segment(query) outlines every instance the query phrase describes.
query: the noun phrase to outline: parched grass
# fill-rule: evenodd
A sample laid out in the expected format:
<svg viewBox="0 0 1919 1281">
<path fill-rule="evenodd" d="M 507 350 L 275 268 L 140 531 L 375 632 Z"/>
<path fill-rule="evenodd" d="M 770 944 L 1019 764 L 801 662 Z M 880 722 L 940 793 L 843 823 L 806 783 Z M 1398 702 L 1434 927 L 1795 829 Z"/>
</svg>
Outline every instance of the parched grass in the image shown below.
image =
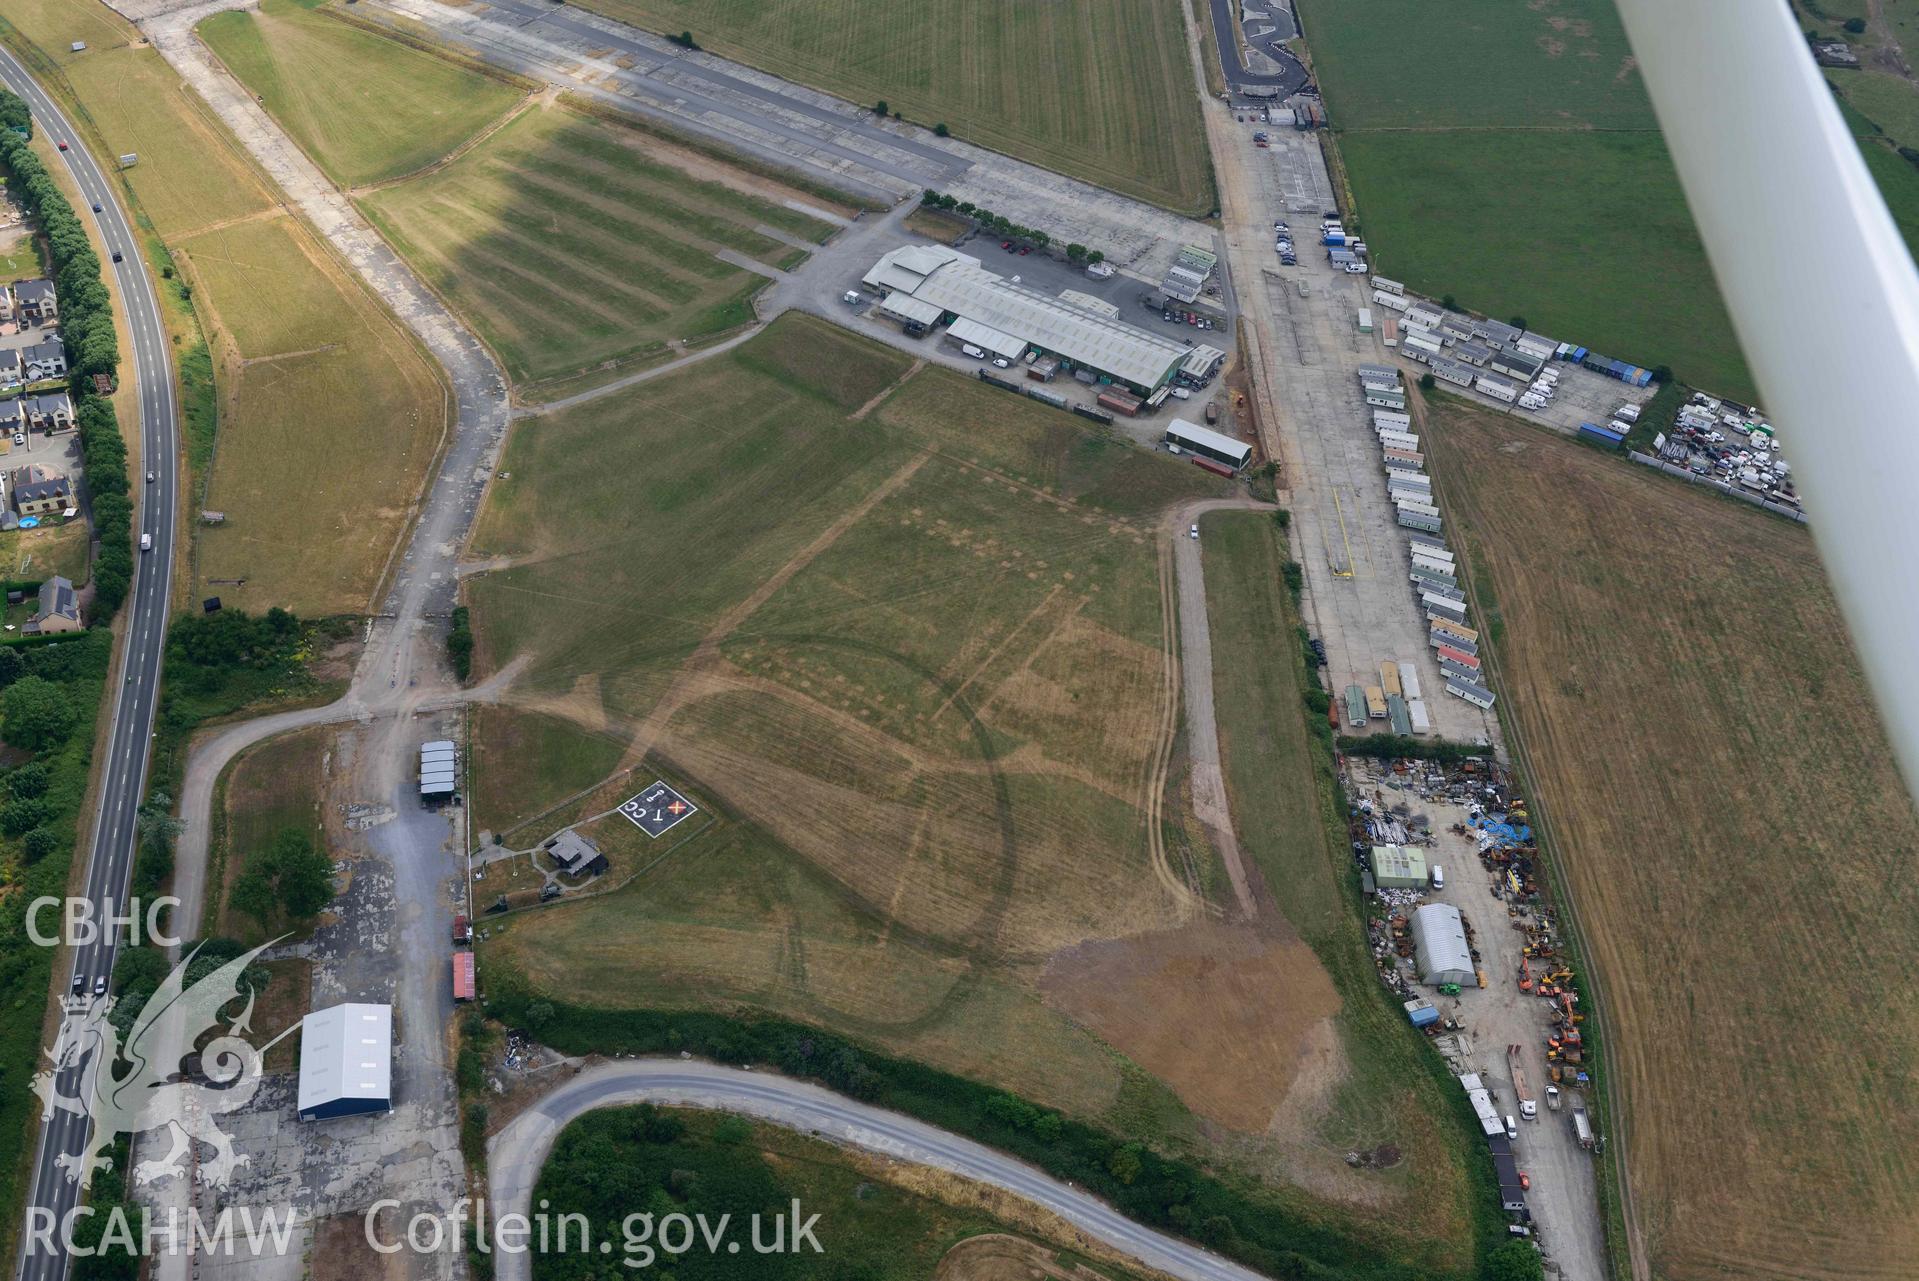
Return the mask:
<svg viewBox="0 0 1919 1281">
<path fill-rule="evenodd" d="M 1204 214 L 1215 200 L 1180 8 L 1163 0 L 1064 0 L 1043 4 L 988 0 L 956 8 L 929 0 L 901 0 L 878 11 L 860 0 L 794 0 L 772 7 L 759 0 L 592 0 L 584 6 L 668 35 L 688 29 L 711 51 L 868 105 L 884 98 L 891 109 L 928 126 L 944 122 L 956 135 L 1036 164 L 1183 212 Z"/>
<path fill-rule="evenodd" d="M 19 30 L 35 43 L 52 63 L 70 68 L 72 64 L 130 44 L 134 38 L 131 27 L 104 5 L 75 4 L 68 0 L 10 0 L 0 21 Z M 84 42 L 89 48 L 79 52 L 71 51 L 74 41 Z"/>
<path fill-rule="evenodd" d="M 210 111 L 153 49 L 128 47 L 86 56 L 67 65 L 66 75 L 109 155 L 138 154 L 139 163 L 121 173 L 157 232 L 168 241 L 209 225 L 266 211 L 276 202 L 230 135 L 211 117 Z"/>
<path fill-rule="evenodd" d="M 1479 130 L 1465 133 L 1370 131 L 1342 135 L 1340 146 L 1359 199 L 1362 223 L 1397 277 L 1430 296 L 1453 294 L 1465 305 L 1499 318 L 1522 314 L 1535 329 L 1650 368 L 1668 364 L 1684 381 L 1751 402 L 1757 396 L 1663 142 L 1655 132 L 1598 133 Z"/>
<path fill-rule="evenodd" d="M 16 227 L 13 240 L 0 249 L 0 283 L 12 281 L 44 274 L 45 267 L 39 251 L 37 237 Z"/>
<path fill-rule="evenodd" d="M 515 431 L 478 532 L 479 551 L 521 561 L 469 583 L 486 663 L 529 660 L 508 697 L 629 743 L 644 724 L 649 751 L 566 816 L 605 812 L 659 773 L 673 778 L 711 823 L 682 842 L 635 837 L 618 816 L 593 824 L 622 877 L 669 850 L 667 861 L 616 892 L 513 919 L 487 947 L 538 984 L 568 984 L 611 1008 L 753 1008 L 815 1024 L 1099 1118 L 1151 1116 L 1156 1142 L 1198 1142 L 1190 1117 L 1169 1090 L 1067 1018 L 1038 983 L 1048 958 L 1085 941 L 1114 941 L 1195 919 L 1153 862 L 1145 824 L 1167 673 L 1157 543 L 1160 505 L 1218 491 L 1211 475 L 1104 440 L 1059 412 L 1000 393 L 808 318 L 790 316 L 737 350 L 648 385 L 641 407 L 608 397 Z M 1029 470 L 1040 486 L 993 467 L 999 461 Z"/>
<path fill-rule="evenodd" d="M 88 579 L 90 559 L 90 531 L 86 520 L 76 518 L 67 524 L 43 525 L 33 529 L 0 532 L 0 576 L 13 580 L 43 579 L 54 574 L 65 576 L 78 586 Z M 21 460 L 7 459 L 10 465 Z"/>
<path fill-rule="evenodd" d="M 727 250 L 773 266 L 789 267 L 805 253 L 755 229 L 764 225 L 817 244 L 833 232 L 832 225 L 783 207 L 779 189 L 762 179 L 714 172 L 714 162 L 702 160 L 689 172 L 687 158 L 646 135 L 557 105 L 526 112 L 443 169 L 363 195 L 360 205 L 397 247 L 471 320 L 501 357 L 516 383 L 563 379 L 606 365 L 657 356 L 671 343 L 694 342 L 751 322 L 750 298 L 766 284 L 764 278 L 715 256 Z"/>
<path fill-rule="evenodd" d="M 194 30 L 332 180 L 347 188 L 391 179 L 437 162 L 502 115 L 523 95 L 499 80 L 336 19 L 319 8 L 292 0 L 263 0 L 256 8 L 214 14 Z"/>
<path fill-rule="evenodd" d="M 193 572 L 196 595 L 211 595 L 255 611 L 279 604 L 309 617 L 364 611 L 405 525 L 445 428 L 446 400 L 434 368 L 402 329 L 293 220 L 278 218 L 241 223 L 179 242 L 176 254 L 218 327 L 215 344 L 220 424 L 204 504 L 227 515 L 223 525 L 197 528 Z"/>
<path fill-rule="evenodd" d="M 1450 400 L 1431 411 L 1426 447 L 1464 555 L 1491 581 L 1505 621 L 1493 671 L 1527 759 L 1559 873 L 1570 884 L 1608 1007 L 1609 1068 L 1629 1116 L 1626 1161 L 1656 1274 L 1682 1281 L 1716 1276 L 1892 1278 L 1908 1274 L 1919 1235 L 1919 1133 L 1910 1065 L 1919 1049 L 1919 1001 L 1912 947 L 1919 892 L 1907 874 L 1919 827 L 1806 530 Z"/>
<path fill-rule="evenodd" d="M 1401 1150 L 1403 1186 L 1418 1192 L 1393 1206 L 1393 1228 L 1425 1243 L 1434 1268 L 1462 1268 L 1473 1256 L 1473 1233 L 1483 1190 L 1469 1175 L 1464 1148 L 1474 1137 L 1449 1121 L 1449 1107 L 1437 1077 L 1438 1060 L 1381 996 L 1360 919 L 1353 865 L 1346 852 L 1343 817 L 1332 810 L 1331 750 L 1309 733 L 1301 697 L 1305 676 L 1295 635 L 1299 620 L 1282 581 L 1286 550 L 1273 520 L 1263 513 L 1213 512 L 1200 520 L 1214 674 L 1216 715 L 1229 798 L 1242 850 L 1258 869 L 1288 921 L 1319 957 L 1343 998 L 1336 1025 L 1350 1070 L 1321 1129 L 1327 1140 L 1347 1150 L 1370 1150 L 1386 1143 Z"/>
</svg>

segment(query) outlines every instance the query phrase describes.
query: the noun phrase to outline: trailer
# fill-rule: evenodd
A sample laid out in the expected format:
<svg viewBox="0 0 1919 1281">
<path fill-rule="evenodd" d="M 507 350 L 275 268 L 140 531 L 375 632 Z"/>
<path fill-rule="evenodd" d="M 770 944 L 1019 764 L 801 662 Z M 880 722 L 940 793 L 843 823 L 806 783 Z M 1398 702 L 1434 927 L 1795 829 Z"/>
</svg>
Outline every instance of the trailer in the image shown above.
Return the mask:
<svg viewBox="0 0 1919 1281">
<path fill-rule="evenodd" d="M 1415 552 L 1410 559 L 1411 567 L 1415 569 L 1422 569 L 1446 576 L 1447 582 L 1456 582 L 1456 567 L 1451 563 L 1433 560 L 1422 556 Z"/>
<path fill-rule="evenodd" d="M 470 951 L 460 951 L 453 954 L 452 971 L 453 999 L 458 1002 L 475 1000 L 476 990 L 474 953 Z"/>
<path fill-rule="evenodd" d="M 1475 657 L 1478 649 L 1473 642 L 1466 641 L 1436 630 L 1429 631 L 1429 647 L 1437 651 L 1444 647 Z"/>
<path fill-rule="evenodd" d="M 1413 735 L 1425 735 L 1431 732 L 1431 723 L 1424 700 L 1417 697 L 1407 699 L 1408 714 Z"/>
<path fill-rule="evenodd" d="M 1129 416 L 1136 416 L 1141 408 L 1141 401 L 1130 394 L 1109 389 L 1098 394 L 1095 402 L 1103 408 Z"/>
<path fill-rule="evenodd" d="M 1375 288 L 1371 295 L 1372 303 L 1397 313 L 1405 313 L 1410 306 L 1409 302 L 1402 296 Z"/>
<path fill-rule="evenodd" d="M 1397 349 L 1399 337 L 1399 327 L 1396 319 L 1389 316 L 1384 318 L 1382 322 L 1381 333 L 1382 344 L 1389 349 Z"/>
<path fill-rule="evenodd" d="M 1065 409 L 1070 404 L 1065 396 L 1037 387 L 1027 387 L 1026 394 L 1029 398 L 1057 409 Z"/>
<path fill-rule="evenodd" d="M 1571 1109 L 1571 1124 L 1577 1142 L 1582 1149 L 1590 1151 L 1595 1147 L 1596 1140 L 1587 1110 L 1582 1102 L 1575 1102 Z"/>
<path fill-rule="evenodd" d="M 1344 696 L 1345 700 L 1348 725 L 1354 728 L 1363 728 L 1367 723 L 1367 704 L 1364 691 L 1361 686 L 1354 684 L 1346 687 Z"/>
<path fill-rule="evenodd" d="M 1404 392 L 1370 388 L 1365 391 L 1364 401 L 1369 406 L 1399 410 L 1404 410 L 1406 403 Z"/>
<path fill-rule="evenodd" d="M 1399 511 L 1396 518 L 1399 525 L 1404 528 L 1432 533 L 1439 533 L 1443 527 L 1442 521 L 1436 517 L 1425 517 L 1415 513 Z"/>
<path fill-rule="evenodd" d="M 1403 736 L 1412 734 L 1412 724 L 1405 699 L 1400 694 L 1389 694 L 1387 698 L 1388 720 L 1394 733 Z"/>
<path fill-rule="evenodd" d="M 1456 623 L 1447 622 L 1434 624 L 1433 630 L 1443 632 L 1451 636 L 1476 644 L 1479 638 L 1479 634 L 1475 629 Z"/>
<path fill-rule="evenodd" d="M 1614 447 L 1620 446 L 1624 439 L 1624 434 L 1592 423 L 1582 423 L 1578 429 L 1579 436 Z"/>
<path fill-rule="evenodd" d="M 1421 698 L 1421 693 L 1416 664 L 1410 661 L 1400 660 L 1397 665 L 1402 692 L 1409 702 Z"/>
<path fill-rule="evenodd" d="M 1402 429 L 1410 426 L 1412 421 L 1410 415 L 1403 412 L 1379 409 L 1374 411 L 1372 417 L 1376 429 L 1387 427 Z"/>
<path fill-rule="evenodd" d="M 1403 283 L 1374 274 L 1370 282 L 1375 291 L 1382 292 L 1395 297 L 1403 297 L 1405 290 Z"/>
<path fill-rule="evenodd" d="M 1382 449 L 1382 461 L 1387 470 L 1419 474 L 1423 474 L 1424 457 L 1420 452 L 1395 448 Z"/>
<path fill-rule="evenodd" d="M 1431 478 L 1422 471 L 1413 471 L 1402 469 L 1388 469 L 1388 479 L 1411 485 L 1430 491 L 1431 485 Z"/>
<path fill-rule="evenodd" d="M 1467 612 L 1463 602 L 1446 597 L 1430 591 L 1421 592 L 1421 605 L 1429 615 L 1461 622 L 1465 621 Z"/>
<path fill-rule="evenodd" d="M 1437 517 L 1440 513 L 1437 507 L 1425 502 L 1401 500 L 1394 503 L 1399 510 L 1430 517 Z"/>
<path fill-rule="evenodd" d="M 1364 689 L 1368 719 L 1385 719 L 1387 715 L 1387 709 L 1384 692 L 1379 686 L 1369 686 Z"/>
<path fill-rule="evenodd" d="M 1376 434 L 1383 447 L 1397 448 L 1409 452 L 1418 452 L 1420 437 L 1413 433 L 1396 429 L 1377 429 Z"/>
<path fill-rule="evenodd" d="M 1434 536 L 1422 534 L 1411 534 L 1408 541 L 1413 545 L 1450 554 L 1443 540 Z"/>
<path fill-rule="evenodd" d="M 1503 379 L 1497 379 L 1489 375 L 1481 375 L 1476 380 L 1476 386 L 1482 393 L 1502 403 L 1511 404 L 1517 400 L 1520 389 Z"/>
<path fill-rule="evenodd" d="M 1532 1094 L 1522 1063 L 1522 1046 L 1518 1044 L 1509 1044 L 1507 1052 L 1508 1063 L 1521 1118 L 1536 1121 L 1538 1113 L 1536 1101 Z"/>
<path fill-rule="evenodd" d="M 1436 651 L 1440 659 L 1470 670 L 1476 671 L 1481 667 L 1479 658 L 1452 645 L 1441 645 Z"/>
<path fill-rule="evenodd" d="M 1388 696 L 1403 695 L 1403 691 L 1400 680 L 1399 669 L 1397 662 L 1390 660 L 1380 662 L 1381 686 Z"/>
<path fill-rule="evenodd" d="M 1449 675 L 1445 692 L 1483 709 L 1492 709 L 1497 698 L 1493 693 L 1469 679 Z"/>
<path fill-rule="evenodd" d="M 1408 577 L 1410 582 L 1419 590 L 1436 594 L 1445 595 L 1458 591 L 1456 581 L 1450 576 L 1437 571 L 1420 567 L 1413 567 Z"/>
<path fill-rule="evenodd" d="M 1388 491 L 1389 500 L 1397 505 L 1407 503 L 1428 507 L 1433 506 L 1430 492 L 1416 487 L 1403 486 L 1389 482 Z"/>
<path fill-rule="evenodd" d="M 1370 308 L 1362 307 L 1357 309 L 1356 318 L 1357 331 L 1362 334 L 1369 334 L 1373 332 L 1373 317 Z"/>
</svg>

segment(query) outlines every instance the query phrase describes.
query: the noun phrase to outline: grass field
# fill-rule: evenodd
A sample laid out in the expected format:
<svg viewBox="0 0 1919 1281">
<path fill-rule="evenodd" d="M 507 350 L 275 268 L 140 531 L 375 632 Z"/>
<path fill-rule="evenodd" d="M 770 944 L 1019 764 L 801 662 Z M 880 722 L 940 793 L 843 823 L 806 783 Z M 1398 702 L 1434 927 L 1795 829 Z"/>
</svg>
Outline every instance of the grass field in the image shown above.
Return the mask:
<svg viewBox="0 0 1919 1281">
<path fill-rule="evenodd" d="M 558 1137 L 537 1189 L 557 1213 L 582 1213 L 590 1217 L 593 1237 L 620 1242 L 627 1205 L 663 1203 L 716 1224 L 728 1215 L 743 1238 L 749 1216 L 770 1214 L 794 1201 L 819 1215 L 817 1255 L 809 1249 L 758 1264 L 754 1274 L 796 1281 L 862 1278 L 873 1281 L 1100 1281 L 1132 1275 L 1084 1252 L 1079 1235 L 1023 1203 L 939 1173 L 894 1163 L 775 1127 L 704 1112 L 623 1107 L 592 1113 L 570 1124 Z M 535 1257 L 534 1275 L 544 1281 L 601 1274 L 569 1266 L 578 1256 Z M 676 1275 L 703 1278 L 728 1275 L 688 1254 Z"/>
<path fill-rule="evenodd" d="M 612 772 L 619 762 L 623 745 L 613 739 L 588 733 L 572 721 L 511 708 L 481 705 L 473 709 L 475 752 L 470 766 L 473 783 L 473 823 L 476 831 L 506 832 L 576 792 L 593 786 Z"/>
<path fill-rule="evenodd" d="M 957 136 L 1087 181 L 1184 212 L 1203 214 L 1213 206 L 1214 196 L 1180 9 L 1164 0 L 1063 0 L 1039 5 L 1013 0 L 984 0 L 958 9 L 929 0 L 901 0 L 878 13 L 858 0 L 792 0 L 772 7 L 759 0 L 590 0 L 587 7 L 657 32 L 675 34 L 689 27 L 702 47 L 867 105 L 884 98 L 891 109 L 925 125 L 945 122 Z"/>
<path fill-rule="evenodd" d="M 79 586 L 87 581 L 90 558 L 90 532 L 86 520 L 78 519 L 64 525 L 45 525 L 32 529 L 0 532 L 0 575 L 13 580 L 34 580 L 57 574 L 65 576 Z"/>
<path fill-rule="evenodd" d="M 208 889 L 219 896 L 212 904 L 213 935 L 238 939 L 252 947 L 267 938 L 261 923 L 229 906 L 228 895 L 244 869 L 248 854 L 267 845 L 284 830 L 295 829 L 313 834 L 317 841 L 324 841 L 321 807 L 328 760 L 336 732 L 332 727 L 320 727 L 268 740 L 247 751 L 229 768 L 220 794 L 222 827 L 213 858 L 219 877 Z"/>
<path fill-rule="evenodd" d="M 37 238 L 16 228 L 10 242 L 0 243 L 0 282 L 9 282 L 42 274 L 45 268 L 37 246 Z"/>
<path fill-rule="evenodd" d="M 163 240 L 190 235 L 197 229 L 268 210 L 276 203 L 247 159 L 199 97 L 188 89 L 154 49 L 124 47 L 90 52 L 66 65 L 65 73 L 108 155 L 137 154 L 141 163 L 123 173 L 142 210 Z"/>
<path fill-rule="evenodd" d="M 1534 328 L 1648 367 L 1669 366 L 1683 379 L 1724 395 L 1757 398 L 1615 12 L 1607 0 L 1538 0 L 1519 8 L 1502 0 L 1464 0 L 1441 9 L 1412 0 L 1306 0 L 1303 16 L 1364 229 L 1384 271 L 1433 297 L 1452 295 L 1464 306 L 1503 319 L 1522 314 Z M 1471 67 L 1498 67 L 1497 75 L 1461 74 Z"/>
<path fill-rule="evenodd" d="M 805 252 L 756 228 L 769 227 L 810 245 L 822 242 L 834 228 L 782 205 L 801 194 L 671 146 L 644 134 L 557 105 L 528 111 L 443 169 L 364 195 L 360 206 L 396 246 L 479 330 L 519 384 L 559 379 L 667 353 L 668 344 L 701 339 L 752 322 L 750 298 L 766 284 L 765 278 L 715 255 L 729 251 L 777 268 L 795 266 Z"/>
<path fill-rule="evenodd" d="M 248 221 L 180 240 L 173 246 L 215 335 L 221 424 L 202 506 L 227 514 L 220 526 L 198 528 L 192 569 L 196 596 L 218 594 L 229 604 L 259 610 L 278 603 L 308 617 L 364 611 L 414 503 L 445 426 L 444 396 L 435 369 L 402 329 L 290 218 Z"/>
<path fill-rule="evenodd" d="M 1337 1010 L 1322 1031 L 1332 1068 L 1314 1079 L 1320 1105 L 1316 1128 L 1302 1125 L 1286 1136 L 1301 1177 L 1357 1203 L 1389 1191 L 1378 1230 L 1400 1232 L 1422 1243 L 1434 1269 L 1464 1268 L 1471 1262 L 1477 1196 L 1485 1194 L 1469 1180 L 1461 1148 L 1472 1137 L 1450 1124 L 1435 1057 L 1383 998 L 1365 945 L 1342 818 L 1332 812 L 1331 754 L 1309 734 L 1301 703 L 1303 664 L 1291 639 L 1300 621 L 1283 585 L 1284 543 L 1270 516 L 1256 513 L 1212 513 L 1201 520 L 1218 728 L 1231 806 L 1240 842 L 1291 927 L 1317 955 L 1338 994 Z M 1399 1148 L 1402 1163 L 1386 1171 L 1354 1171 L 1340 1159 L 1349 1151 L 1374 1151 L 1384 1146 Z"/>
<path fill-rule="evenodd" d="M 363 30 L 319 11 L 318 0 L 263 0 L 257 8 L 215 14 L 197 25 L 196 32 L 332 180 L 347 188 L 388 180 L 437 162 L 501 116 L 524 95 L 510 85 L 402 43 Z"/>
<path fill-rule="evenodd" d="M 1919 1236 L 1919 1133 L 1910 1065 L 1919 1049 L 1919 992 L 1912 955 L 1919 894 L 1907 872 L 1919 829 L 1805 530 L 1444 398 L 1424 433 L 1444 500 L 1482 591 L 1492 590 L 1502 624 L 1494 673 L 1525 750 L 1560 868 L 1571 887 L 1606 995 L 1611 1069 L 1631 1118 L 1627 1162 L 1657 1277 L 1890 1278 L 1909 1275 Z"/>
<path fill-rule="evenodd" d="M 1158 806 L 1178 786 L 1158 766 L 1172 729 L 1160 560 L 1165 506 L 1226 490 L 1220 479 L 1085 430 L 1073 419 L 811 321 L 793 317 L 737 350 L 649 386 L 643 410 L 615 398 L 582 406 L 514 433 L 477 536 L 478 552 L 517 562 L 468 584 L 485 667 L 527 659 L 508 701 L 627 743 L 624 770 L 564 817 L 598 816 L 663 774 L 701 806 L 703 826 L 653 843 L 616 815 L 589 823 L 621 872 L 665 856 L 647 875 L 587 901 L 503 921 L 486 959 L 587 1001 L 630 1006 L 752 1008 L 816 1023 L 1166 1143 L 1208 1145 L 1278 1183 L 1306 1170 L 1268 1131 L 1299 1076 L 1302 1046 L 1338 1002 L 1302 942 L 1207 918 L 1213 854 Z M 491 802 L 503 810 L 552 801 L 544 796 Z"/>
<path fill-rule="evenodd" d="M 1361 204 L 1363 224 L 1396 278 L 1435 296 L 1454 294 L 1462 304 L 1503 320 L 1519 314 L 1540 331 L 1649 368 L 1668 364 L 1686 381 L 1735 397 L 1757 398 L 1661 137 L 1655 132 L 1552 132 L 1483 130 L 1469 134 L 1382 131 L 1345 133 L 1339 144 Z M 1539 181 L 1514 181 L 1521 174 L 1541 176 Z"/>
</svg>

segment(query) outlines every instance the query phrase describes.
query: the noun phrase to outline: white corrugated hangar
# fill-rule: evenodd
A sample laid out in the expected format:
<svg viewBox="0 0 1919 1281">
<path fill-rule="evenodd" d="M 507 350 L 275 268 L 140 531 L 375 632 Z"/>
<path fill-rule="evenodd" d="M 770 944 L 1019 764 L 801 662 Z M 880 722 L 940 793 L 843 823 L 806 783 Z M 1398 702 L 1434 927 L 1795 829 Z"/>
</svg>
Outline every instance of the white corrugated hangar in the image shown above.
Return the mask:
<svg viewBox="0 0 1919 1281">
<path fill-rule="evenodd" d="M 389 1005 L 347 1003 L 307 1014 L 302 1021 L 297 1113 L 301 1120 L 314 1120 L 391 1110 L 391 1063 L 392 1011 Z"/>
<path fill-rule="evenodd" d="M 1457 907 L 1442 903 L 1427 903 L 1415 909 L 1410 922 L 1416 963 L 1422 982 L 1436 987 L 1447 984 L 1468 985 L 1476 984 L 1476 971 L 1461 915 Z"/>
<path fill-rule="evenodd" d="M 1236 469 L 1243 468 L 1251 458 L 1252 448 L 1229 436 L 1183 419 L 1175 418 L 1167 427 L 1164 439 L 1167 444 L 1183 449 Z"/>
<path fill-rule="evenodd" d="M 956 323 L 952 338 L 1011 359 L 1031 348 L 1146 396 L 1169 382 L 1195 354 L 1189 347 L 1113 318 L 1109 304 L 1086 306 L 1069 297 L 1053 297 L 1011 281 L 983 267 L 979 259 L 942 246 L 908 245 L 885 253 L 861 281 L 870 289 L 884 291 L 879 311 L 921 325 L 929 307 Z M 961 322 L 968 337 L 959 336 Z"/>
</svg>

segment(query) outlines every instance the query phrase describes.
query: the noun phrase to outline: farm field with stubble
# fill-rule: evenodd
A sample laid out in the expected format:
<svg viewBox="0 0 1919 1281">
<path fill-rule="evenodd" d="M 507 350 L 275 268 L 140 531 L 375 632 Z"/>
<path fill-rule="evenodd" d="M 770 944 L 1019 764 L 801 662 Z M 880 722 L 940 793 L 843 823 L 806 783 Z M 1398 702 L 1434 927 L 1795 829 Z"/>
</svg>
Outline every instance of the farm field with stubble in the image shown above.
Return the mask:
<svg viewBox="0 0 1919 1281">
<path fill-rule="evenodd" d="M 1569 883 L 1608 1008 L 1606 1061 L 1629 1115 L 1625 1157 L 1655 1276 L 1674 1278 L 1892 1278 L 1908 1275 L 1919 1238 L 1919 1135 L 1910 1062 L 1919 1050 L 1919 1007 L 1912 944 L 1919 897 L 1908 874 L 1919 828 L 1806 530 L 1499 416 L 1438 397 L 1424 435 L 1452 528 L 1463 541 L 1496 662 L 1494 674 L 1527 759 L 1561 873 Z"/>
<path fill-rule="evenodd" d="M 869 106 L 884 99 L 892 110 L 927 126 L 945 122 L 956 136 L 1074 177 L 1184 213 L 1204 215 L 1215 199 L 1180 9 L 1166 0 L 1061 0 L 1046 4 L 991 0 L 958 7 L 929 0 L 905 0 L 879 7 L 853 0 L 794 0 L 770 7 L 761 0 L 588 0 L 585 7 L 658 33 L 675 35 L 689 28 L 703 48 Z"/>
<path fill-rule="evenodd" d="M 818 207 L 820 200 L 674 146 L 650 134 L 561 105 L 543 104 L 528 110 L 451 163 L 431 173 L 361 195 L 359 205 L 395 247 L 476 327 L 526 395 L 581 388 L 622 368 L 663 359 L 671 346 L 692 344 L 753 322 L 752 299 L 767 279 L 722 254 L 789 270 L 835 230 L 831 223 L 785 206 L 790 200 Z"/>
<path fill-rule="evenodd" d="M 435 163 L 505 114 L 524 94 L 507 83 L 332 17 L 316 0 L 262 0 L 258 7 L 214 14 L 195 26 L 198 35 L 331 179 L 347 189 L 389 180 Z"/>
<path fill-rule="evenodd" d="M 558 1001 L 612 1008 L 750 1010 L 820 1026 L 1151 1140 L 1220 1157 L 1318 1208 L 1337 1201 L 1267 1136 L 1338 997 L 1297 935 L 1219 920 L 1217 859 L 1186 815 L 1161 754 L 1174 731 L 1161 560 L 1167 505 L 1228 491 L 1219 478 L 1081 427 L 1071 418 L 801 317 L 788 317 L 740 349 L 648 385 L 643 412 L 617 397 L 576 407 L 513 434 L 474 551 L 510 564 L 468 581 L 483 671 L 518 663 L 505 702 L 626 745 L 607 783 L 513 836 L 520 849 L 575 821 L 610 854 L 609 892 L 496 922 L 482 961 Z M 661 776 L 702 807 L 696 823 L 653 842 L 611 810 Z M 576 779 L 551 779 L 524 801 L 489 782 L 495 813 L 523 813 L 564 800 Z"/>
</svg>

